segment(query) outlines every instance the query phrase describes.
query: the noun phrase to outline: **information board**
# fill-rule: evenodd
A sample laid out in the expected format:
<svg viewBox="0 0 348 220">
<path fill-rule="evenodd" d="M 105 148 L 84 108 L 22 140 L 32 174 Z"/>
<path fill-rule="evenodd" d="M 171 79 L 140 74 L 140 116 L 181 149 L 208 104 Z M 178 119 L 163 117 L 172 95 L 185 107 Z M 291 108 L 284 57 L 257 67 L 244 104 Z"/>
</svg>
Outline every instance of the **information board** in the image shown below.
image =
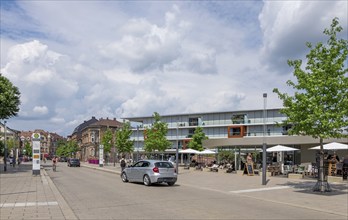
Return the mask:
<svg viewBox="0 0 348 220">
<path fill-rule="evenodd" d="M 32 136 L 32 171 L 33 175 L 40 175 L 40 145 L 41 135 L 38 133 L 33 133 Z"/>
<path fill-rule="evenodd" d="M 103 167 L 104 157 L 104 147 L 101 143 L 99 146 L 99 166 L 102 167 Z"/>
<path fill-rule="evenodd" d="M 250 175 L 248 176 L 254 175 L 253 166 L 253 164 L 245 164 L 244 169 L 243 176 L 245 174 Z"/>
</svg>

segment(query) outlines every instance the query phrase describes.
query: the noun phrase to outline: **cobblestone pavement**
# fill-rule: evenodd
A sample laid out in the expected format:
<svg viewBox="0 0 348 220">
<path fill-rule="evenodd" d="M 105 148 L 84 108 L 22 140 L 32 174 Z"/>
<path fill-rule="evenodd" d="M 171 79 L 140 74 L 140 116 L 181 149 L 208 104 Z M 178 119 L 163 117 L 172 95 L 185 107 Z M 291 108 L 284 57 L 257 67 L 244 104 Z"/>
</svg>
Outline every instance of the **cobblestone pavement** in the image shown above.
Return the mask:
<svg viewBox="0 0 348 220">
<path fill-rule="evenodd" d="M 295 180 L 284 178 L 268 177 L 268 182 L 266 186 L 261 185 L 261 176 L 244 176 L 241 174 L 229 174 L 219 171 L 218 173 L 212 172 L 179 169 L 179 175 L 182 175 L 178 182 L 182 186 L 200 188 L 203 190 L 211 190 L 220 193 L 237 193 L 238 195 L 260 200 L 260 202 L 279 203 L 311 209 L 319 212 L 326 212 L 338 214 L 344 219 L 348 219 L 348 182 L 335 183 L 331 184 L 333 192 L 321 194 L 312 192 L 311 187 L 315 182 L 315 180 Z M 44 169 L 41 169 L 40 175 L 32 175 L 32 162 L 27 162 L 15 167 L 7 165 L 7 172 L 4 172 L 3 164 L 0 163 L 0 219 L 77 219 L 77 218 L 52 181 Z M 100 167 L 96 164 L 90 164 L 81 162 L 81 166 L 92 169 L 119 174 L 120 169 L 119 164 Z"/>
<path fill-rule="evenodd" d="M 46 173 L 45 169 L 41 169 L 40 175 L 32 175 L 32 163 L 22 163 L 21 165 L 14 167 L 7 165 L 7 171 L 4 173 L 4 164 L 0 164 L 0 220 L 9 219 L 13 219 L 17 220 L 22 219 L 77 219 L 76 217 Z"/>
</svg>

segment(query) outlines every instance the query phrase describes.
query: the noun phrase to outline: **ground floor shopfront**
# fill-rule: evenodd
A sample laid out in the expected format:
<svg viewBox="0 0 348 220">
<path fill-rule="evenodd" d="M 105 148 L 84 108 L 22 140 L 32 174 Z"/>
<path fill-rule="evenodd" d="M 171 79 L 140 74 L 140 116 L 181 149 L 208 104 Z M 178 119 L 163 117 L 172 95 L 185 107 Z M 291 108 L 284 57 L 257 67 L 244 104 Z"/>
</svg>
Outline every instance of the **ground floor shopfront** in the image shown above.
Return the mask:
<svg viewBox="0 0 348 220">
<path fill-rule="evenodd" d="M 294 159 L 296 163 L 305 163 L 315 161 L 317 150 L 311 150 L 310 148 L 320 145 L 319 139 L 315 139 L 311 137 L 307 136 L 282 136 L 251 137 L 235 138 L 229 138 L 209 139 L 204 141 L 203 144 L 204 148 L 215 149 L 252 149 L 256 149 L 261 150 L 264 142 L 268 148 L 277 145 L 282 145 L 299 149 L 295 154 L 295 158 Z M 348 144 L 348 138 L 336 139 L 332 138 L 330 139 L 324 139 L 323 144 L 334 142 Z M 340 150 L 335 153 L 342 158 L 348 156 L 348 150 Z"/>
</svg>

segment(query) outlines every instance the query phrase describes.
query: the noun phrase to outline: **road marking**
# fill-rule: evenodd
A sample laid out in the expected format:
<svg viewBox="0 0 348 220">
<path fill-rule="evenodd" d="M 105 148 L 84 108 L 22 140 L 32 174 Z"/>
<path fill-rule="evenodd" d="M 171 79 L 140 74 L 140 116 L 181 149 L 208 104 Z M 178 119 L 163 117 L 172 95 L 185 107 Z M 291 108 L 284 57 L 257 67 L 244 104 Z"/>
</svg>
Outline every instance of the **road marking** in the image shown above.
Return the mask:
<svg viewBox="0 0 348 220">
<path fill-rule="evenodd" d="M 56 201 L 52 201 L 50 202 L 29 202 L 13 203 L 1 203 L 0 206 L 1 208 L 14 207 L 24 207 L 41 206 L 53 206 L 58 205 L 58 202 Z"/>
<path fill-rule="evenodd" d="M 254 192 L 261 191 L 276 190 L 283 189 L 292 188 L 289 186 L 280 186 L 278 187 L 269 187 L 265 188 L 251 189 L 243 190 L 231 191 L 228 192 L 232 193 L 243 193 Z"/>
</svg>

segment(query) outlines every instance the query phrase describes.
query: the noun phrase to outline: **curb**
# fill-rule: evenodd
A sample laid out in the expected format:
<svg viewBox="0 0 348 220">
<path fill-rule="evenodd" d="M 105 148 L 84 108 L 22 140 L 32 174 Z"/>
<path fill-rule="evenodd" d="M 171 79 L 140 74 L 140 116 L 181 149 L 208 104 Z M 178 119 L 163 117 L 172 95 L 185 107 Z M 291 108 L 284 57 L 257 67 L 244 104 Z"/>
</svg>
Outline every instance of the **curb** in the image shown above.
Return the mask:
<svg viewBox="0 0 348 220">
<path fill-rule="evenodd" d="M 78 219 L 76 215 L 75 215 L 73 211 L 63 197 L 51 179 L 44 168 L 42 171 L 41 178 L 43 182 L 47 181 L 55 197 L 58 202 L 58 204 L 65 218 L 66 219 L 73 220 Z"/>
</svg>

